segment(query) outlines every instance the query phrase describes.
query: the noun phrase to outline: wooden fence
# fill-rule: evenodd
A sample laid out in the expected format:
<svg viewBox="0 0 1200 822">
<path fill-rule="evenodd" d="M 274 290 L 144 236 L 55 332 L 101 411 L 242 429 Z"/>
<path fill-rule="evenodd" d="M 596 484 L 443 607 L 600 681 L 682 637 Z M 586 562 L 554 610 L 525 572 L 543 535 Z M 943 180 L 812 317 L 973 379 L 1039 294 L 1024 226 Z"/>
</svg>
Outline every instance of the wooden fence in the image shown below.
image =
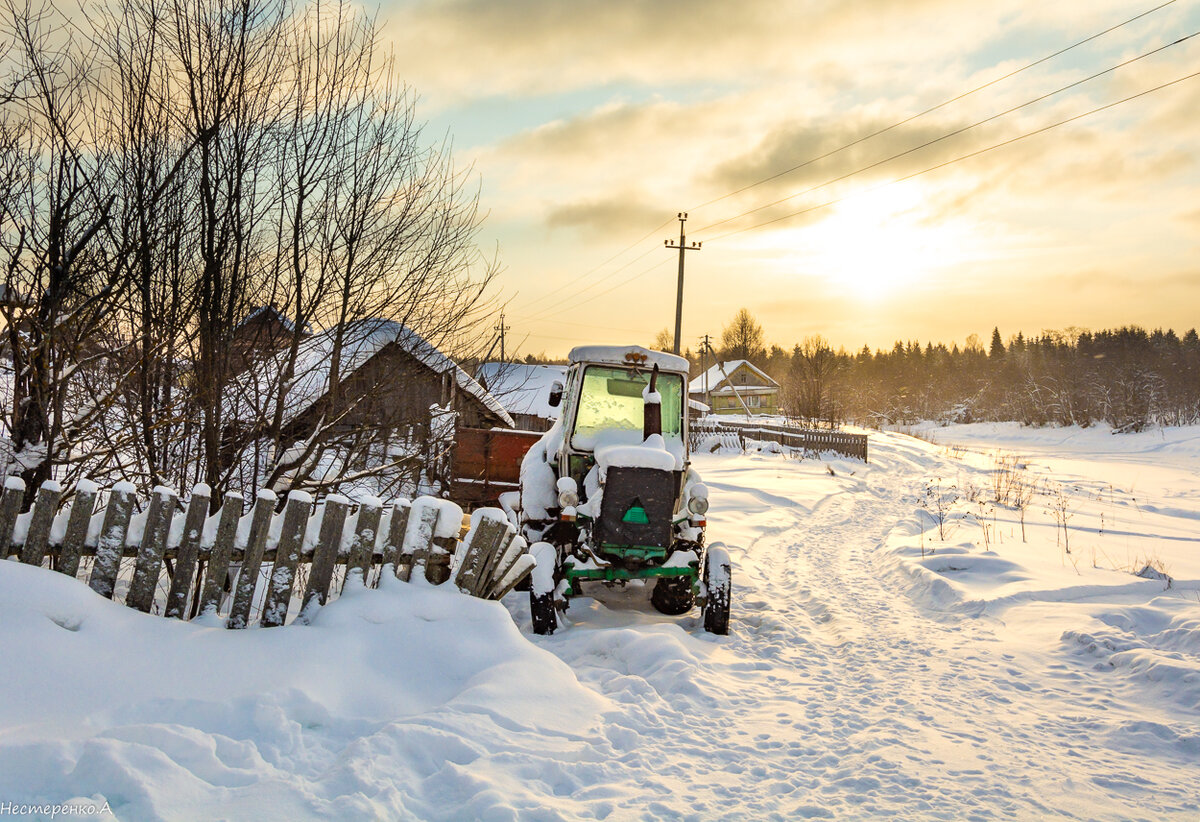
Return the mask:
<svg viewBox="0 0 1200 822">
<path fill-rule="evenodd" d="M 710 418 L 692 424 L 692 431 L 698 437 L 735 433 L 744 448 L 745 439 L 752 439 L 775 442 L 790 447 L 816 451 L 830 451 L 868 462 L 868 435 L 840 432 L 794 428 L 788 426 L 748 422 L 714 421 Z"/>
<path fill-rule="evenodd" d="M 476 511 L 464 536 L 462 509 L 447 501 L 430 498 L 352 501 L 334 494 L 315 504 L 309 493 L 292 492 L 280 512 L 276 493 L 261 489 L 248 513 L 241 494 L 227 492 L 219 509 L 211 513 L 211 492 L 205 484 L 196 486 L 185 506 L 171 488 L 156 487 L 145 505 L 139 505 L 133 485 L 121 482 L 105 493 L 86 479 L 77 484 L 70 503 L 59 508 L 63 489 L 54 481 L 43 483 L 29 511 L 21 513 L 26 488 L 19 478 L 9 477 L 0 499 L 0 560 L 16 554 L 20 561 L 83 579 L 97 593 L 112 600 L 122 587 L 126 606 L 183 619 L 210 612 L 226 618 L 227 628 L 244 628 L 256 619 L 263 627 L 283 626 L 290 614 L 304 620 L 313 604 L 323 604 L 349 584 L 377 585 L 381 573 L 392 573 L 403 582 L 418 576 L 437 586 L 451 580 L 465 594 L 499 600 L 528 575 L 536 563 L 504 512 L 490 507 Z"/>
</svg>

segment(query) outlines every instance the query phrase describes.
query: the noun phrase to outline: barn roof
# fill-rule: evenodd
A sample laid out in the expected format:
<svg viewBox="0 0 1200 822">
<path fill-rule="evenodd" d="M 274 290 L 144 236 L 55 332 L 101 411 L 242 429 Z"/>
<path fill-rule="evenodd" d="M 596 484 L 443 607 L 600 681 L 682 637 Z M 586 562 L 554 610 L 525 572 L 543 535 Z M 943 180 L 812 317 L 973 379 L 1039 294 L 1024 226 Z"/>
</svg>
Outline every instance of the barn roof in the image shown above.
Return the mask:
<svg viewBox="0 0 1200 822">
<path fill-rule="evenodd" d="M 413 330 L 395 321 L 372 318 L 347 322 L 340 357 L 340 371 L 343 380 L 359 369 L 389 344 L 394 344 L 437 374 L 452 374 L 459 388 L 474 398 L 509 426 L 515 425 L 512 418 L 498 400 L 485 390 L 453 361 Z M 288 394 L 284 410 L 284 423 L 290 422 L 321 399 L 328 391 L 336 327 L 317 333 L 301 342 L 298 350 L 294 380 Z M 254 369 L 257 374 L 241 379 L 239 387 L 245 398 L 270 396 L 279 368 Z M 282 352 L 274 358 L 281 368 L 286 352 Z"/>
</svg>

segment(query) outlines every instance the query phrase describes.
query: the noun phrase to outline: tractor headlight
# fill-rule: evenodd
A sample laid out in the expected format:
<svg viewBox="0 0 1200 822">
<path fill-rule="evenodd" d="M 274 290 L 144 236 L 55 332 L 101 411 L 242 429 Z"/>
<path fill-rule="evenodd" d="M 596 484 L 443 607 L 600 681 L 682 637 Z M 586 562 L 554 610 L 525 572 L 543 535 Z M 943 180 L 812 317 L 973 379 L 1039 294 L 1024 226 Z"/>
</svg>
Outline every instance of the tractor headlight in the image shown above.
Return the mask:
<svg viewBox="0 0 1200 822">
<path fill-rule="evenodd" d="M 570 477 L 560 477 L 556 483 L 556 489 L 558 493 L 557 499 L 561 508 L 566 508 L 575 506 L 579 504 L 578 486 L 574 479 Z"/>
<path fill-rule="evenodd" d="M 707 511 L 709 507 L 709 502 L 706 497 L 692 496 L 688 502 L 688 508 L 689 512 L 695 515 L 700 516 L 704 515 Z"/>
</svg>

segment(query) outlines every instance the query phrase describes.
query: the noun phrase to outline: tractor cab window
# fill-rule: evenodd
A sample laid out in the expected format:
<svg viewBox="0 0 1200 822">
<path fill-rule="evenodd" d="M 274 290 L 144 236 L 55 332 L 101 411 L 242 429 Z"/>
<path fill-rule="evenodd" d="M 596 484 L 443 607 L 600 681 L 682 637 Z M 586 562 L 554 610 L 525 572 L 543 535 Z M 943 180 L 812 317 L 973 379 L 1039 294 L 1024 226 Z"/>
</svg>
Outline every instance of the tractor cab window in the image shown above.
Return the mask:
<svg viewBox="0 0 1200 822">
<path fill-rule="evenodd" d="M 628 369 L 615 366 L 588 366 L 583 375 L 571 444 L 577 450 L 594 450 L 597 445 L 641 443 L 644 417 L 643 389 L 649 384 L 650 371 Z M 656 385 L 662 400 L 662 422 L 664 439 L 682 441 L 683 386 L 681 375 L 660 373 Z"/>
</svg>

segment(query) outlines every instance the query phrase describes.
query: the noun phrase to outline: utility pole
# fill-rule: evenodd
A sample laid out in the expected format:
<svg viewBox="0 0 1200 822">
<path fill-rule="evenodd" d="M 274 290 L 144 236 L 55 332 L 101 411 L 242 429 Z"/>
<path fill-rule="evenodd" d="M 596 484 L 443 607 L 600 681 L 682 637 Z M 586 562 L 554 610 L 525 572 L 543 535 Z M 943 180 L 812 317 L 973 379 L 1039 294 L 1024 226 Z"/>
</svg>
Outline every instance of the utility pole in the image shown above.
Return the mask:
<svg viewBox="0 0 1200 822">
<path fill-rule="evenodd" d="M 704 400 L 705 404 L 711 407 L 710 388 L 708 374 L 707 361 L 708 355 L 711 349 L 710 339 L 710 335 L 705 334 L 702 340 L 701 349 L 703 376 L 703 386 Z"/>
<path fill-rule="evenodd" d="M 678 245 L 673 245 L 669 239 L 664 241 L 665 247 L 679 250 L 677 300 L 673 354 L 680 355 L 682 307 L 684 284 L 685 251 L 700 250 L 701 244 L 697 242 L 687 245 L 684 230 L 684 224 L 687 218 L 687 214 L 682 212 L 677 215 L 680 222 L 680 236 Z"/>
<path fill-rule="evenodd" d="M 499 333 L 500 353 L 500 361 L 505 363 L 505 335 L 506 331 L 511 329 L 511 326 L 506 325 L 504 321 L 504 314 L 501 312 L 499 324 L 493 327 Z"/>
</svg>

